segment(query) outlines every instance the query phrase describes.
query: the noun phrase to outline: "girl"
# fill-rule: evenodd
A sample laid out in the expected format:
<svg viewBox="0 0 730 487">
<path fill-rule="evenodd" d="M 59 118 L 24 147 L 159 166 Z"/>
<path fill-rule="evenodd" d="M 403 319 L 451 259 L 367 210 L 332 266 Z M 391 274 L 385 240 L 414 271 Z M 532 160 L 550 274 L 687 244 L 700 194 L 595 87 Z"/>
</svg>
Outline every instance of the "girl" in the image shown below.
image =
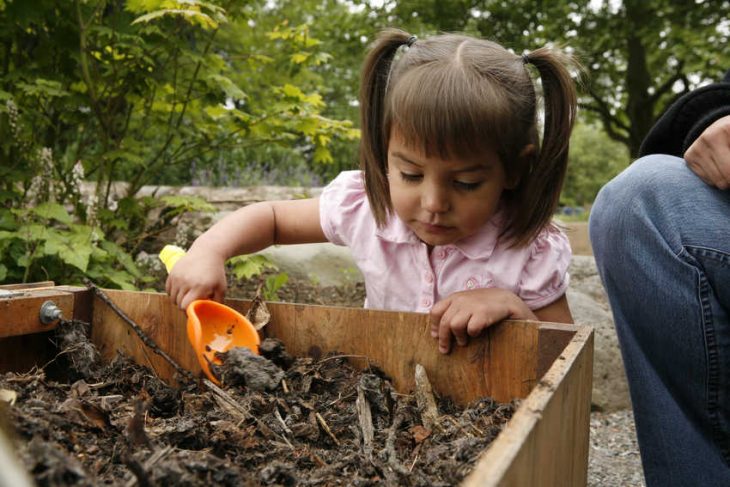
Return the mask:
<svg viewBox="0 0 730 487">
<path fill-rule="evenodd" d="M 572 321 L 565 295 L 571 251 L 566 236 L 551 223 L 566 170 L 569 138 L 576 110 L 575 89 L 561 53 L 544 47 L 521 57 L 492 42 L 459 35 L 440 35 L 421 40 L 393 28 L 382 32 L 365 60 L 360 94 L 361 120 L 360 171 L 344 171 L 315 199 L 263 202 L 247 206 L 231 214 L 202 234 L 169 275 L 165 290 L 182 309 L 198 298 L 223 299 L 226 283 L 224 263 L 232 256 L 256 252 L 270 245 L 328 241 L 349 246 L 366 282 L 366 307 L 431 313 L 431 335 L 438 340 L 440 352 L 448 353 L 453 338 L 459 346 L 489 326 L 506 318 L 564 322 Z M 541 144 L 538 138 L 536 93 L 527 66 L 533 65 L 540 75 L 544 97 L 544 132 Z"/>
</svg>

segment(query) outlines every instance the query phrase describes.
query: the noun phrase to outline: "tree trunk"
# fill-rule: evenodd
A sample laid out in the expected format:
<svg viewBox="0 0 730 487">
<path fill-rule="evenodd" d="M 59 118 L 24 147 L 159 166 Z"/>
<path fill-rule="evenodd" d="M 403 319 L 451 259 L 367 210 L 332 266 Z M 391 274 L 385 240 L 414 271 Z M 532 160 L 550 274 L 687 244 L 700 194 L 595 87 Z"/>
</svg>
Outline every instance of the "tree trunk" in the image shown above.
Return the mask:
<svg viewBox="0 0 730 487">
<path fill-rule="evenodd" d="M 641 143 L 648 133 L 654 122 L 654 102 L 648 90 L 652 85 L 652 79 L 648 69 L 647 56 L 644 41 L 641 37 L 641 24 L 650 13 L 642 1 L 626 1 L 625 6 L 627 20 L 630 26 L 627 42 L 627 63 L 626 76 L 627 104 L 626 108 L 630 126 L 628 147 L 632 158 L 637 156 Z"/>
</svg>

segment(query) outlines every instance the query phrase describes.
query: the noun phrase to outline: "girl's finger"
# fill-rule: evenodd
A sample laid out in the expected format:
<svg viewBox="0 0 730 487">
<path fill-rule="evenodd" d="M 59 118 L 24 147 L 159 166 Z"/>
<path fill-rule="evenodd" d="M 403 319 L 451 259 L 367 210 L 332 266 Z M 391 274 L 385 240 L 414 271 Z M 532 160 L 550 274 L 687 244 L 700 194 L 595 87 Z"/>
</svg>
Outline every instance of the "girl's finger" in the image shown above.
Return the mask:
<svg viewBox="0 0 730 487">
<path fill-rule="evenodd" d="M 452 336 L 450 327 L 442 322 L 439 327 L 438 338 L 438 343 L 439 351 L 444 354 L 449 354 L 451 347 L 451 338 Z"/>
<path fill-rule="evenodd" d="M 472 315 L 467 312 L 463 311 L 458 313 L 451 319 L 450 328 L 458 346 L 466 346 L 468 342 L 467 326 Z"/>
<path fill-rule="evenodd" d="M 496 322 L 492 317 L 485 315 L 472 315 L 467 326 L 467 333 L 469 337 L 476 337 L 480 335 L 482 331 L 490 326 Z"/>
<path fill-rule="evenodd" d="M 444 313 L 448 308 L 450 304 L 450 300 L 448 298 L 438 302 L 431 308 L 430 313 L 430 333 L 433 338 L 437 338 L 439 331 L 439 326 Z"/>
</svg>

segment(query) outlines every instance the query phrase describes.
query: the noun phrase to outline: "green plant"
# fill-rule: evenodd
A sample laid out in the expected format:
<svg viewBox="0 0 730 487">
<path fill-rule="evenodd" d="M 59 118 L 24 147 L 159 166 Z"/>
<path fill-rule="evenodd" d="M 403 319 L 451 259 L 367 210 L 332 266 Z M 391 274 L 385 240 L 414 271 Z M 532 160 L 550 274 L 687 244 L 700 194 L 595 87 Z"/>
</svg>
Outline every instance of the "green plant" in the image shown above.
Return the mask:
<svg viewBox="0 0 730 487">
<path fill-rule="evenodd" d="M 269 276 L 265 280 L 262 292 L 264 299 L 270 301 L 279 301 L 278 293 L 279 289 L 287 283 L 289 278 L 287 273 L 282 273 L 284 272 Z"/>
<path fill-rule="evenodd" d="M 141 250 L 156 251 L 157 240 L 178 223 L 185 213 L 211 210 L 205 201 L 180 197 L 138 196 L 140 189 L 149 183 L 189 181 L 191 166 L 210 167 L 224 154 L 273 145 L 300 149 L 314 164 L 324 164 L 332 158 L 328 148 L 332 140 L 357 138 L 358 133 L 349 121 L 325 117 L 320 78 L 313 73 L 329 59 L 305 25 L 278 24 L 257 30 L 255 19 L 266 16 L 265 2 L 207 2 L 196 0 L 77 0 L 61 6 L 46 0 L 38 2 L 0 2 L 0 152 L 0 282 L 41 279 L 75 283 L 85 275 L 115 288 L 142 284 L 143 278 L 131 259 Z"/>
<path fill-rule="evenodd" d="M 228 260 L 230 266 L 233 274 L 237 279 L 251 279 L 255 277 L 261 278 L 269 272 L 278 270 L 278 266 L 266 256 L 261 254 L 239 255 Z M 262 289 L 262 294 L 264 299 L 270 301 L 274 301 L 278 300 L 278 290 L 288 282 L 288 273 L 281 272 L 276 274 L 268 275 L 264 278 Z"/>
</svg>

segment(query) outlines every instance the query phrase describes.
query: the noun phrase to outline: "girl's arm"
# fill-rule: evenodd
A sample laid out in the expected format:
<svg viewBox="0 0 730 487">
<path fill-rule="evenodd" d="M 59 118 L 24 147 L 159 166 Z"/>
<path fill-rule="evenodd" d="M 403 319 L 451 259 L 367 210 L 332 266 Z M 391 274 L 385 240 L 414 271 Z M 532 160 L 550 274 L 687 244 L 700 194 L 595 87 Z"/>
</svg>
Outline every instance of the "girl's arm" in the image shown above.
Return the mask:
<svg viewBox="0 0 730 487">
<path fill-rule="evenodd" d="M 573 319 L 565 293 L 563 296 L 554 302 L 540 309 L 534 310 L 534 313 L 539 321 L 559 323 L 566 323 L 573 324 Z"/>
<path fill-rule="evenodd" d="M 549 305 L 534 311 L 530 310 L 521 298 L 509 291 L 497 287 L 457 292 L 435 304 L 431 311 L 431 336 L 438 339 L 439 352 L 446 353 L 450 351 L 453 336 L 458 346 L 465 346 L 468 342 L 469 337 L 476 337 L 486 328 L 504 319 L 517 319 L 572 323 L 572 318 L 565 295 Z"/>
<path fill-rule="evenodd" d="M 230 258 L 237 255 L 254 253 L 275 244 L 315 243 L 327 241 L 319 223 L 319 199 L 305 199 L 301 200 L 262 202 L 246 206 L 225 217 L 196 239 L 185 256 L 181 258 L 170 273 L 166 283 L 166 291 L 180 308 L 185 309 L 189 303 L 196 299 L 211 299 L 222 301 L 227 287 L 225 271 L 225 262 Z"/>
</svg>

